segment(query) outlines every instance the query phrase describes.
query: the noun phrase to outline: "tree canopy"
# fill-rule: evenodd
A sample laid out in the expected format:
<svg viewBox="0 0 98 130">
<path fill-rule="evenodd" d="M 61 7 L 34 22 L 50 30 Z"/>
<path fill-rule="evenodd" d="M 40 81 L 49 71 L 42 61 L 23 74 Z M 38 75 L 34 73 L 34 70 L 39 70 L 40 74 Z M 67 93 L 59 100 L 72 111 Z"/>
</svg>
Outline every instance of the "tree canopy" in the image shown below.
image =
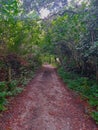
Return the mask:
<svg viewBox="0 0 98 130">
<path fill-rule="evenodd" d="M 40 66 L 43 61 L 47 62 L 56 61 L 56 59 L 59 59 L 59 65 L 63 67 L 64 70 L 70 71 L 98 82 L 98 0 L 88 0 L 84 2 L 78 3 L 78 0 L 74 0 L 69 4 L 67 0 L 27 0 L 0 0 L 0 72 L 1 74 L 0 81 L 6 81 L 7 87 L 3 87 L 5 88 L 0 91 L 3 103 L 4 96 L 2 94 L 2 90 L 8 92 L 12 90 L 10 82 L 15 79 L 23 77 L 25 75 L 27 76 L 33 68 L 33 71 Z M 46 9 L 50 12 L 48 17 L 43 19 L 40 18 L 41 9 Z M 98 99 L 98 96 L 95 96 L 94 99 Z M 98 107 L 98 103 L 96 106 Z M 2 82 L 1 85 L 2 87 Z"/>
</svg>

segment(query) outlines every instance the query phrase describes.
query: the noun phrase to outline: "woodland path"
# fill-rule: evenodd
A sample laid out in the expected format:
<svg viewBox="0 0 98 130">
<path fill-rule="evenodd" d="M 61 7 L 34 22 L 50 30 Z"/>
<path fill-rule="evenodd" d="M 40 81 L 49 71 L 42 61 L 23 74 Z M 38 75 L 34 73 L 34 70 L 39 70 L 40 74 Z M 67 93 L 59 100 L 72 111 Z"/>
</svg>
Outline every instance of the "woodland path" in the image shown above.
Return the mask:
<svg viewBox="0 0 98 130">
<path fill-rule="evenodd" d="M 42 69 L 28 85 L 23 92 L 14 98 L 10 103 L 7 111 L 1 114 L 0 115 L 0 130 L 98 130 L 98 128 L 95 124 L 94 121 L 85 114 L 84 107 L 78 100 L 79 100 L 77 96 L 70 90 L 64 84 L 57 74 L 55 68 L 49 65 L 45 65 Z"/>
</svg>

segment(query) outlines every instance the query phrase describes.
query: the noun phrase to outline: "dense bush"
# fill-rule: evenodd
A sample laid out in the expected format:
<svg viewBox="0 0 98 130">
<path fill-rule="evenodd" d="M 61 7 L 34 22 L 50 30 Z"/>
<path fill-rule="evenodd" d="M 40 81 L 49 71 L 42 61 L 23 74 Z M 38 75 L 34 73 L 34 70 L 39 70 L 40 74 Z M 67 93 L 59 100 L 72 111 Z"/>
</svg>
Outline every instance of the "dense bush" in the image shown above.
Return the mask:
<svg viewBox="0 0 98 130">
<path fill-rule="evenodd" d="M 20 1 L 16 0 L 10 0 L 6 2 L 5 0 L 1 0 L 0 3 L 0 110 L 5 110 L 5 105 L 7 102 L 7 97 L 15 95 L 23 90 L 21 87 L 22 85 L 26 85 L 29 81 L 34 75 L 35 70 L 41 65 L 40 54 L 40 46 L 39 48 L 40 41 L 40 37 L 41 33 L 40 28 L 40 23 L 37 22 L 38 15 L 36 18 L 35 15 L 36 12 L 35 11 L 32 15 L 34 15 L 34 17 L 32 16 L 32 18 L 29 16 L 24 17 L 24 13 L 22 6 Z M 24 18 L 22 19 L 23 16 Z"/>
<path fill-rule="evenodd" d="M 92 78 L 96 77 L 96 81 L 98 77 L 98 5 L 96 0 L 92 1 L 94 2 L 90 1 L 89 4 L 84 4 L 84 3 L 80 5 L 76 8 L 76 7 L 77 6 L 73 5 L 64 9 L 65 10 L 63 14 L 64 15 L 58 15 L 57 17 L 55 16 L 53 20 L 51 20 L 49 24 L 47 21 L 47 23 L 50 28 L 47 29 L 46 35 L 47 45 L 50 44 L 48 47 L 52 48 L 52 50 L 56 57 L 59 58 L 61 65 L 65 68 L 69 70 L 71 70 L 80 74 L 84 76 Z"/>
</svg>

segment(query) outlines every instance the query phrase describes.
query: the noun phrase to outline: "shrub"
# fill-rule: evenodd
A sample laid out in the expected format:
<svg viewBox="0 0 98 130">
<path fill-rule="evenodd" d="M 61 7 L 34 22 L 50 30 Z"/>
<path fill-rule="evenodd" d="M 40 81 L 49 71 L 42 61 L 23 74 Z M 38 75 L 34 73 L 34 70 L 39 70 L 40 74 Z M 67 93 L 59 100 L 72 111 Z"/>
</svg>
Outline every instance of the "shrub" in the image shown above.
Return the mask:
<svg viewBox="0 0 98 130">
<path fill-rule="evenodd" d="M 64 81 L 65 82 L 67 83 L 69 88 L 77 92 L 83 96 L 84 98 L 88 99 L 88 101 L 89 105 L 93 108 L 91 109 L 95 111 L 92 111 L 92 115 L 91 115 L 96 122 L 97 124 L 98 122 L 98 85 L 95 81 L 88 79 L 90 78 L 85 77 L 81 77 L 78 75 L 68 72 L 67 72 L 62 68 L 61 67 L 58 71 L 59 75 L 61 76 Z"/>
<path fill-rule="evenodd" d="M 0 92 L 5 91 L 7 89 L 7 85 L 6 82 L 0 82 Z"/>
<path fill-rule="evenodd" d="M 7 86 L 8 84 L 8 90 L 11 91 L 15 89 L 18 85 L 18 81 L 17 80 L 13 80 L 10 82 L 8 82 Z"/>
<path fill-rule="evenodd" d="M 94 111 L 92 114 L 92 116 L 98 125 L 98 111 Z"/>
<path fill-rule="evenodd" d="M 2 111 L 6 109 L 4 105 L 7 103 L 6 96 L 7 96 L 7 92 L 0 92 L 0 111 Z"/>
</svg>

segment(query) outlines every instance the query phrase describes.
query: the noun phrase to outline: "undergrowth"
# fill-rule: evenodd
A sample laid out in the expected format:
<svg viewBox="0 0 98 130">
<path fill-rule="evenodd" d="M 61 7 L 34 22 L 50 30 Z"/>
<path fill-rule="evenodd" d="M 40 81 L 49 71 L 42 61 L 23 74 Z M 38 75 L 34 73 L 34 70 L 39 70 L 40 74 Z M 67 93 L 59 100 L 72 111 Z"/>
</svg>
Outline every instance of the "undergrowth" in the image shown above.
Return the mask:
<svg viewBox="0 0 98 130">
<path fill-rule="evenodd" d="M 29 71 L 25 69 L 26 70 L 21 72 L 23 72 L 23 76 L 22 74 L 21 77 L 17 78 L 16 80 L 12 80 L 9 82 L 6 81 L 0 82 L 0 111 L 4 111 L 8 108 L 7 107 L 8 102 L 7 97 L 15 96 L 22 92 L 24 89 L 24 88 L 34 76 L 34 71 L 35 71 L 37 70 L 32 71 Z"/>
<path fill-rule="evenodd" d="M 81 77 L 78 75 L 71 72 L 68 72 L 66 71 L 62 68 L 61 67 L 58 71 L 58 72 L 60 76 L 63 80 L 66 84 L 67 83 L 69 88 L 82 95 L 83 98 L 87 99 L 87 100 L 89 104 L 92 109 L 91 113 L 90 114 L 92 117 L 96 122 L 98 125 L 98 84 L 96 83 L 97 82 L 86 77 Z"/>
<path fill-rule="evenodd" d="M 0 82 L 0 111 L 2 111 L 6 110 L 6 105 L 8 104 L 7 97 L 12 96 L 14 96 L 22 92 L 23 88 L 18 87 L 18 81 L 16 80 L 12 80 L 12 81 L 8 83 L 9 82 Z M 10 88 L 10 89 L 9 90 L 9 88 Z"/>
</svg>

